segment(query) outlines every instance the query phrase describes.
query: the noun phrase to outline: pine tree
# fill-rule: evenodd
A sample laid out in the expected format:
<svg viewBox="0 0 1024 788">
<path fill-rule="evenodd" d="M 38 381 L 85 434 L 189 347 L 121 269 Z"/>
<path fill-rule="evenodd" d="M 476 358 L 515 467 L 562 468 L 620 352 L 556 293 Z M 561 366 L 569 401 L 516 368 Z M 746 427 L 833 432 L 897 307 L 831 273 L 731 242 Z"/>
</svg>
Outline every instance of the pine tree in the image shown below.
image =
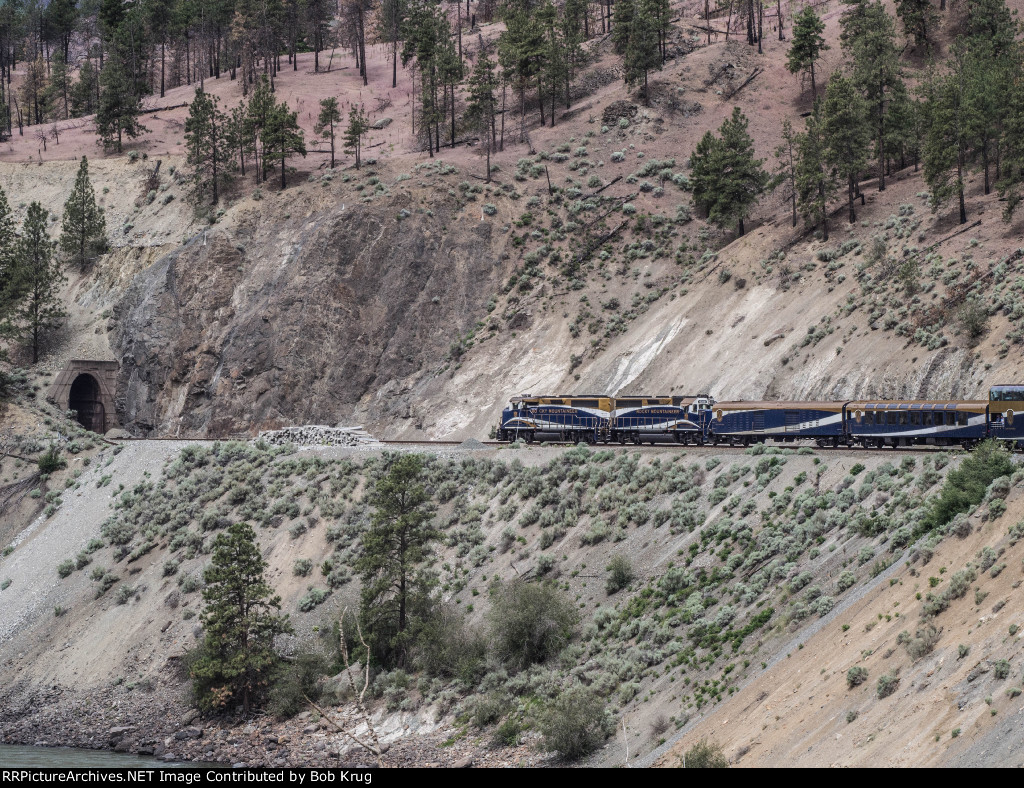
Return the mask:
<svg viewBox="0 0 1024 788">
<path fill-rule="evenodd" d="M 1000 144 L 1002 154 L 1001 175 L 997 183 L 998 194 L 1006 203 L 1003 215 L 1004 221 L 1009 222 L 1024 199 L 1024 80 L 1018 79 L 1011 84 L 1010 90 L 1005 98 L 1008 109 L 1004 121 Z"/>
<path fill-rule="evenodd" d="M 123 62 L 115 49 L 110 52 L 100 75 L 100 99 L 96 117 L 96 126 L 105 150 L 115 149 L 118 153 L 122 152 L 123 137 L 135 138 L 148 131 L 138 120 L 141 110 L 141 102 Z"/>
<path fill-rule="evenodd" d="M 247 104 L 243 99 L 232 110 L 227 124 L 225 138 L 225 145 L 231 156 L 237 156 L 241 177 L 245 177 L 245 165 L 247 158 L 256 158 L 256 139 L 251 127 L 251 120 Z M 256 168 L 258 182 L 258 162 Z"/>
<path fill-rule="evenodd" d="M 374 509 L 369 530 L 363 536 L 363 554 L 355 563 L 362 582 L 360 615 L 374 656 L 386 664 L 405 665 L 411 641 L 411 626 L 417 605 L 426 597 L 427 580 L 421 570 L 430 553 L 430 544 L 440 536 L 432 524 L 431 498 L 426 490 L 422 455 L 406 454 L 391 457 L 387 474 L 376 482 L 370 501 Z"/>
<path fill-rule="evenodd" d="M 571 99 L 570 90 L 577 73 L 586 60 L 586 54 L 582 45 L 586 38 L 588 5 L 587 0 L 566 0 L 560 17 L 562 32 L 562 44 L 564 49 L 565 73 L 565 106 L 568 110 L 571 106 Z"/>
<path fill-rule="evenodd" d="M 924 47 L 926 52 L 931 51 L 931 36 L 938 25 L 939 16 L 929 0 L 897 0 L 896 12 L 902 23 L 905 35 L 909 38 L 913 38 L 915 46 Z"/>
<path fill-rule="evenodd" d="M 852 80 L 867 100 L 870 120 L 874 128 L 880 192 L 885 190 L 886 149 L 885 145 L 887 113 L 889 105 L 895 94 L 905 92 L 893 19 L 881 2 L 862 0 L 852 10 L 845 12 L 841 18 L 843 46 L 853 63 Z"/>
<path fill-rule="evenodd" d="M 287 104 L 283 102 L 273 108 L 261 133 L 265 178 L 267 169 L 279 160 L 281 167 L 281 189 L 286 188 L 286 162 L 288 157 L 295 154 L 306 156 L 303 132 L 297 121 L 297 113 L 289 111 Z"/>
<path fill-rule="evenodd" d="M 645 105 L 649 105 L 648 75 L 651 70 L 660 70 L 662 66 L 662 59 L 659 46 L 660 38 L 658 13 L 659 9 L 657 0 L 633 0 L 634 4 L 633 12 L 629 27 L 628 40 L 624 55 L 624 75 L 627 83 L 632 86 L 642 82 Z"/>
<path fill-rule="evenodd" d="M 812 96 L 816 100 L 815 64 L 820 58 L 823 52 L 829 49 L 822 34 L 825 29 L 824 23 L 816 13 L 812 6 L 808 5 L 793 19 L 793 42 L 788 53 L 787 69 L 794 74 L 809 73 L 812 87 Z"/>
<path fill-rule="evenodd" d="M 828 82 L 821 108 L 821 132 L 825 147 L 825 161 L 839 177 L 847 182 L 849 217 L 850 224 L 855 222 L 854 197 L 859 176 L 866 167 L 868 147 L 871 141 L 871 131 L 867 123 L 867 105 L 863 98 L 850 81 L 836 71 Z"/>
<path fill-rule="evenodd" d="M 967 87 L 968 114 L 972 121 L 976 138 L 974 145 L 976 156 L 980 156 L 984 175 L 984 190 L 987 195 L 991 190 L 990 166 L 994 158 L 996 166 L 996 181 L 1001 178 L 1001 139 L 1009 113 L 1014 112 L 1014 104 L 1006 98 L 1013 95 L 1024 65 L 1024 47 L 1016 43 L 1015 38 L 1020 30 L 1019 25 L 1002 0 L 971 0 L 966 4 L 963 40 L 966 45 L 969 77 Z"/>
<path fill-rule="evenodd" d="M 403 39 L 403 28 L 405 19 L 408 12 L 406 0 L 381 0 L 377 16 L 378 38 L 381 42 L 388 44 L 391 50 L 392 66 L 392 88 L 397 87 L 397 68 L 400 46 Z"/>
<path fill-rule="evenodd" d="M 565 84 L 568 66 L 566 60 L 566 50 L 564 44 L 562 27 L 559 23 L 558 12 L 553 3 L 548 2 L 538 11 L 537 21 L 544 31 L 544 70 L 543 77 L 548 86 L 548 95 L 550 111 L 550 126 L 555 127 L 556 104 L 560 90 L 560 86 Z"/>
<path fill-rule="evenodd" d="M 204 639 L 190 671 L 201 710 L 214 710 L 240 700 L 246 714 L 261 698 L 279 658 L 274 649 L 274 637 L 292 631 L 287 616 L 279 615 L 280 601 L 265 578 L 266 562 L 260 554 L 252 527 L 246 523 L 236 523 L 214 540 L 211 563 L 204 575 L 206 586 L 203 591 L 204 609 L 200 619 L 204 629 Z"/>
<path fill-rule="evenodd" d="M 76 29 L 79 18 L 79 11 L 75 0 L 50 0 L 46 8 L 45 23 L 48 32 L 56 38 L 60 47 L 53 60 L 59 57 L 66 63 L 69 57 L 71 39 Z"/>
<path fill-rule="evenodd" d="M 62 54 L 58 52 L 51 60 L 50 78 L 44 90 L 44 100 L 50 118 L 54 120 L 63 120 L 71 117 L 71 101 L 72 83 L 68 68 Z"/>
<path fill-rule="evenodd" d="M 420 134 L 426 130 L 428 154 L 434 156 L 434 128 L 439 121 L 438 98 L 437 53 L 440 30 L 437 20 L 438 8 L 431 0 L 410 0 L 402 29 L 403 45 L 401 51 L 401 59 L 404 67 L 414 60 L 420 77 L 419 82 L 420 105 L 419 110 Z M 416 115 L 414 104 L 413 131 L 416 131 Z"/>
<path fill-rule="evenodd" d="M 48 113 L 46 105 L 47 91 L 47 73 L 45 61 L 41 55 L 36 60 L 25 63 L 25 74 L 20 88 L 21 100 L 28 118 L 29 125 L 40 124 L 44 122 Z"/>
<path fill-rule="evenodd" d="M 821 229 L 823 241 L 829 240 L 828 218 L 828 204 L 835 194 L 836 184 L 827 165 L 827 149 L 821 128 L 822 124 L 820 106 L 816 104 L 813 113 L 807 120 L 805 132 L 798 135 L 796 141 L 797 154 L 796 183 L 799 209 L 803 215 Z"/>
<path fill-rule="evenodd" d="M 611 37 L 616 54 L 625 55 L 629 44 L 631 26 L 636 9 L 636 0 L 617 0 L 614 4 L 614 21 L 611 32 Z"/>
<path fill-rule="evenodd" d="M 362 105 L 353 104 L 350 108 L 348 124 L 344 133 L 344 152 L 355 155 L 355 165 L 358 170 L 361 165 L 361 156 L 362 140 L 369 130 L 369 122 Z"/>
<path fill-rule="evenodd" d="M 32 362 L 37 364 L 44 334 L 60 326 L 67 314 L 58 294 L 66 280 L 55 258 L 54 243 L 47 234 L 47 222 L 48 212 L 36 201 L 29 206 L 21 235 L 16 245 L 12 280 L 16 301 L 14 307 L 14 333 L 17 339 L 27 339 L 32 349 Z"/>
<path fill-rule="evenodd" d="M 228 119 L 219 106 L 219 98 L 207 94 L 201 87 L 196 92 L 185 123 L 185 143 L 187 164 L 191 168 L 196 204 L 203 202 L 208 191 L 211 195 L 211 205 L 216 205 L 219 198 L 219 186 L 226 176 Z"/>
<path fill-rule="evenodd" d="M 537 23 L 529 11 L 508 7 L 505 12 L 504 18 L 506 29 L 499 38 L 499 59 L 507 74 L 514 77 L 519 95 L 523 121 L 525 124 L 526 91 L 535 79 L 537 85 L 542 126 L 544 121 L 542 78 L 547 54 L 543 29 Z"/>
<path fill-rule="evenodd" d="M 250 135 L 251 147 L 255 161 L 255 172 L 256 182 L 266 181 L 269 176 L 269 165 L 266 158 L 265 146 L 262 141 L 264 129 L 268 126 L 276 104 L 267 76 L 262 74 L 257 82 L 247 106 L 247 117 L 243 129 Z"/>
<path fill-rule="evenodd" d="M 772 182 L 772 188 L 785 184 L 788 192 L 784 198 L 791 203 L 792 215 L 792 226 L 797 227 L 796 158 L 796 136 L 788 119 L 784 119 L 781 134 L 782 142 L 776 149 L 774 154 L 779 163 Z"/>
<path fill-rule="evenodd" d="M 908 160 L 913 161 L 916 171 L 919 164 L 923 138 L 925 131 L 922 123 L 920 102 L 909 97 L 903 89 L 894 92 L 886 116 L 886 124 L 885 147 L 892 159 L 898 161 L 901 169 L 907 165 Z"/>
<path fill-rule="evenodd" d="M 721 125 L 718 140 L 709 132 L 702 138 L 690 160 L 692 170 L 691 179 L 695 203 L 708 212 L 708 220 L 722 227 L 736 223 L 739 236 L 744 234 L 744 220 L 771 180 L 762 167 L 763 161 L 754 158 L 753 142 L 747 131 L 748 120 L 736 106 L 731 117 Z"/>
<path fill-rule="evenodd" d="M 958 199 L 960 224 L 967 222 L 964 185 L 970 147 L 973 139 L 972 119 L 969 115 L 968 86 L 971 77 L 967 52 L 962 40 L 952 46 L 948 61 L 950 65 L 948 72 L 943 74 L 931 72 L 923 88 L 926 99 L 924 107 L 927 131 L 923 150 L 924 177 L 930 188 L 932 205 L 934 209 L 955 195 Z"/>
<path fill-rule="evenodd" d="M 71 85 L 71 115 L 75 117 L 92 114 L 96 111 L 97 102 L 96 97 L 98 90 L 98 78 L 96 70 L 90 60 L 84 60 L 79 68 L 78 79 Z"/>
<path fill-rule="evenodd" d="M 1019 32 L 1019 25 L 1015 17 L 1015 12 L 1011 12 L 1004 0 L 967 0 L 964 10 L 965 15 L 963 35 L 967 40 L 967 45 L 971 50 L 978 51 L 982 48 L 986 49 L 992 57 L 998 59 L 1008 56 L 1013 56 L 1018 48 L 1016 38 Z"/>
<path fill-rule="evenodd" d="M 0 185 L 0 338 L 12 334 L 12 328 L 9 322 L 14 305 L 17 300 L 15 276 L 15 260 L 17 237 L 14 219 L 11 213 L 5 192 Z M 3 354 L 0 350 L 0 359 L 3 359 Z"/>
<path fill-rule="evenodd" d="M 107 244 L 105 220 L 103 210 L 97 206 L 93 187 L 89 178 L 87 157 L 83 156 L 72 192 L 65 204 L 60 245 L 62 251 L 68 260 L 76 260 L 81 271 L 85 270 L 87 263 L 106 250 Z"/>
<path fill-rule="evenodd" d="M 468 105 L 466 109 L 466 118 L 473 127 L 479 130 L 485 139 L 486 153 L 486 169 L 485 180 L 489 183 L 491 179 L 490 160 L 495 134 L 495 94 L 498 84 L 494 70 L 494 65 L 484 50 L 478 55 L 477 62 L 468 82 Z"/>
<path fill-rule="evenodd" d="M 331 169 L 335 168 L 335 152 L 336 132 L 335 128 L 341 120 L 337 99 L 333 97 L 320 100 L 320 112 L 313 132 L 321 138 L 329 141 L 331 153 L 330 164 Z"/>
</svg>

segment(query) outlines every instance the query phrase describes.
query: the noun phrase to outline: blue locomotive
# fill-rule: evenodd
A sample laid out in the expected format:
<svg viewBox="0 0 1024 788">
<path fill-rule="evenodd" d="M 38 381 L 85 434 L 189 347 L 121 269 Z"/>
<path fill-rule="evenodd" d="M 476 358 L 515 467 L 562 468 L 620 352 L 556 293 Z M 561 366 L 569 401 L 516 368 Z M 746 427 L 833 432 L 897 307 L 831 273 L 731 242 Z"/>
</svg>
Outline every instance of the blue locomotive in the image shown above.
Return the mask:
<svg viewBox="0 0 1024 788">
<path fill-rule="evenodd" d="M 707 435 L 707 429 L 714 400 L 707 396 L 672 396 L 651 397 L 615 397 L 609 427 L 609 440 L 621 443 L 631 442 L 635 444 L 646 442 L 672 441 L 683 444 L 703 444 Z"/>
<path fill-rule="evenodd" d="M 516 441 L 521 439 L 529 443 L 538 440 L 597 443 L 607 442 L 613 401 L 609 396 L 547 396 L 535 397 L 527 395 L 513 398 L 504 410 L 497 431 L 497 439 L 503 441 Z"/>
<path fill-rule="evenodd" d="M 819 446 L 906 447 L 920 445 L 971 447 L 988 437 L 1008 442 L 1013 449 L 1024 450 L 1024 384 L 992 385 L 988 400 L 864 400 L 823 402 L 741 401 L 716 402 L 709 396 L 527 396 L 514 398 L 503 412 L 497 431 L 499 441 L 550 440 L 574 442 L 609 442 L 749 445 L 753 443 L 814 440 Z"/>
</svg>

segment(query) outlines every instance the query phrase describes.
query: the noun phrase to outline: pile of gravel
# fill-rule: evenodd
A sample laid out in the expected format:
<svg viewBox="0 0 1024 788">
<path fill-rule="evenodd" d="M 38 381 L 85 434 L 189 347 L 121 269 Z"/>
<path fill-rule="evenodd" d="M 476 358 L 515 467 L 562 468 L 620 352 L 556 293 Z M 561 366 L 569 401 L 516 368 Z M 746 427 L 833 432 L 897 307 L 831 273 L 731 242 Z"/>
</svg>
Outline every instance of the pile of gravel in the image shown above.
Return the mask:
<svg viewBox="0 0 1024 788">
<path fill-rule="evenodd" d="M 275 445 L 324 446 L 360 446 L 376 444 L 377 440 L 361 427 L 332 427 L 321 425 L 308 425 L 261 432 L 256 440 Z"/>
</svg>

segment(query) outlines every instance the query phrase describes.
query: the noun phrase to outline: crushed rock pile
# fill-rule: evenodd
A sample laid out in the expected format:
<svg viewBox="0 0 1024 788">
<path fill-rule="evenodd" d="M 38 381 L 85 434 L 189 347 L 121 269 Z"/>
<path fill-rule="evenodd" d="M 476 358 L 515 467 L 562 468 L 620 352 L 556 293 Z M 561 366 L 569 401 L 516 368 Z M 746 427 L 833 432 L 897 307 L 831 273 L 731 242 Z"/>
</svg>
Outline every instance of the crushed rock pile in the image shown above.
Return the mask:
<svg viewBox="0 0 1024 788">
<path fill-rule="evenodd" d="M 261 432 L 257 439 L 273 445 L 328 446 L 360 446 L 378 444 L 377 440 L 360 426 L 354 427 L 332 427 L 321 425 L 306 425 Z"/>
</svg>

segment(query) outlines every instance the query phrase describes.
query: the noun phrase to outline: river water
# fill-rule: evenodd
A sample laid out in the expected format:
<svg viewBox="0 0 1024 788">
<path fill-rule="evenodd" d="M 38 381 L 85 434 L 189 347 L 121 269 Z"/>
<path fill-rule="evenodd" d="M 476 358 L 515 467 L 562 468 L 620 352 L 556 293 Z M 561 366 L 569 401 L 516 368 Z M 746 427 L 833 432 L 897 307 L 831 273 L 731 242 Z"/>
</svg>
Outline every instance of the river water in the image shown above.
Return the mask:
<svg viewBox="0 0 1024 788">
<path fill-rule="evenodd" d="M 67 748 L 50 748 L 14 745 L 0 745 L 0 765 L 4 768 L 63 768 L 72 767 L 89 768 L 158 768 L 181 767 L 210 767 L 214 764 L 186 762 L 163 762 L 154 757 L 117 753 L 109 751 Z"/>
</svg>

